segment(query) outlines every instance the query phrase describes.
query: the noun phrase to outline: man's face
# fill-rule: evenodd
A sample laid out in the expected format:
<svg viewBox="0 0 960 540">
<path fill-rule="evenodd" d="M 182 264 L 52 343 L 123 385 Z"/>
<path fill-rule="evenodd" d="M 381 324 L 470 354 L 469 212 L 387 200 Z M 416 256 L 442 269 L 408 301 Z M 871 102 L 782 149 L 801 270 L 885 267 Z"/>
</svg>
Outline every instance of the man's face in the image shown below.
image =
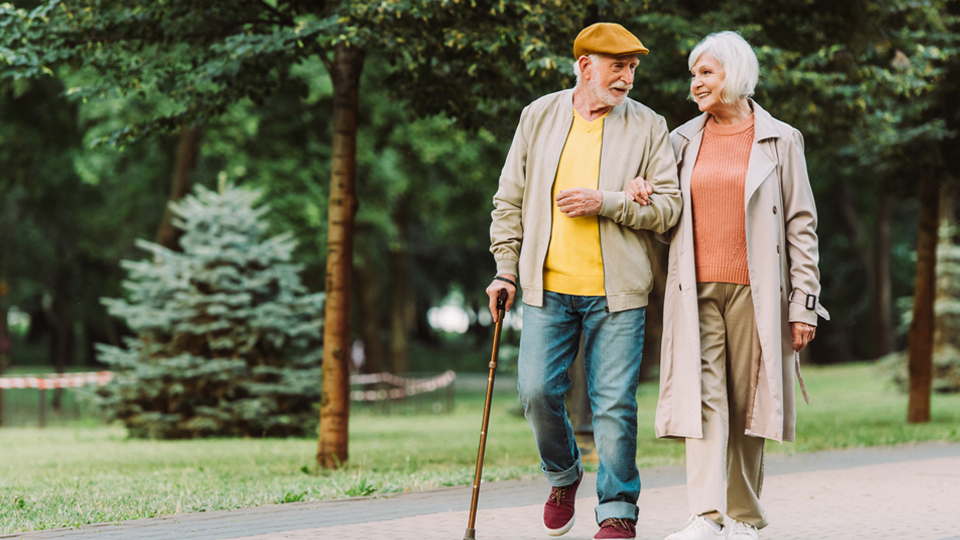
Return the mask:
<svg viewBox="0 0 960 540">
<path fill-rule="evenodd" d="M 639 63 L 636 55 L 615 56 L 600 56 L 597 62 L 592 62 L 588 68 L 589 73 L 588 88 L 595 97 L 608 106 L 614 107 L 623 103 L 633 85 L 635 70 Z"/>
</svg>

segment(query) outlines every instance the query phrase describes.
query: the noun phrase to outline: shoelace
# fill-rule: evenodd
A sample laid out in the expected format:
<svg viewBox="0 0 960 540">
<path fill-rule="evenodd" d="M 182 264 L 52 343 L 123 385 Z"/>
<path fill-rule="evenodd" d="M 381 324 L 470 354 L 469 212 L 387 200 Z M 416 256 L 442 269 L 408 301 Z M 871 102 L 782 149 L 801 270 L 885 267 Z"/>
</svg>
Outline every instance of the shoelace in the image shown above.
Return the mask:
<svg viewBox="0 0 960 540">
<path fill-rule="evenodd" d="M 556 502 L 557 506 L 561 505 L 563 498 L 567 489 L 566 487 L 552 487 L 551 493 L 548 497 L 548 502 Z"/>
<path fill-rule="evenodd" d="M 716 530 L 707 523 L 707 518 L 695 515 L 694 515 L 689 518 L 685 529 L 689 529 L 698 531 L 708 529 L 712 532 L 716 532 Z"/>
<path fill-rule="evenodd" d="M 731 530 L 731 534 L 737 534 L 742 533 L 749 534 L 753 530 L 752 526 L 746 523 L 734 520 L 732 524 L 728 526 Z"/>
<path fill-rule="evenodd" d="M 621 518 L 611 518 L 604 521 L 604 525 L 608 525 L 613 527 L 614 529 L 621 530 L 629 531 L 632 522 Z"/>
</svg>

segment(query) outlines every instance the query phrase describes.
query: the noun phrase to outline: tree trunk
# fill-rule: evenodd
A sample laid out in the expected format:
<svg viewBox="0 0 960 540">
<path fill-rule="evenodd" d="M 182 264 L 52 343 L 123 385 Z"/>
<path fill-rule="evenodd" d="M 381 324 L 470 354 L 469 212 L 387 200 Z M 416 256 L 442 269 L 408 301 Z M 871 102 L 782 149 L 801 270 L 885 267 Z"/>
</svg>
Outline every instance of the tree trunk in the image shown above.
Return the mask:
<svg viewBox="0 0 960 540">
<path fill-rule="evenodd" d="M 908 423 L 921 423 L 930 421 L 930 405 L 932 378 L 932 360 L 934 325 L 935 321 L 934 312 L 939 203 L 939 170 L 931 167 L 923 167 L 920 172 L 918 193 L 919 205 L 919 221 L 916 274 L 913 314 L 909 338 L 909 384 Z"/>
<path fill-rule="evenodd" d="M 398 241 L 390 250 L 391 297 L 390 302 L 390 338 L 389 343 L 392 373 L 402 375 L 408 371 L 408 344 L 410 300 L 409 287 L 408 256 L 406 244 L 406 199 L 402 196 L 397 206 L 393 219 L 397 231 Z"/>
<path fill-rule="evenodd" d="M 201 135 L 201 129 L 182 126 L 180 131 L 172 184 L 170 193 L 169 202 L 175 202 L 180 200 L 192 189 L 194 182 L 194 177 L 193 173 L 197 164 Z M 180 251 L 179 240 L 184 232 L 173 226 L 173 214 L 168 203 L 163 216 L 155 238 L 155 242 L 171 250 Z"/>
<path fill-rule="evenodd" d="M 109 314 L 104 308 L 103 312 L 104 322 L 104 326 L 106 334 L 106 343 L 115 347 L 120 347 L 121 341 L 120 331 L 116 323 L 116 319 L 109 315 Z"/>
<path fill-rule="evenodd" d="M 407 278 L 408 280 L 407 255 L 405 248 L 398 248 L 390 252 L 391 284 L 390 315 L 389 327 L 390 331 L 389 345 L 391 364 L 391 372 L 400 375 L 405 374 L 408 370 L 408 333 L 407 316 L 409 299 Z"/>
<path fill-rule="evenodd" d="M 427 315 L 430 308 L 432 307 L 430 299 L 425 295 L 414 295 L 413 301 L 414 311 L 414 333 L 418 342 L 426 344 L 435 342 L 435 337 Z M 505 340 L 510 332 L 510 328 L 503 328 L 502 330 Z M 489 337 L 492 337 L 492 329 L 488 329 L 487 333 L 488 338 L 483 341 L 486 345 L 489 341 Z M 485 304 L 481 304 L 480 309 L 488 309 Z"/>
<path fill-rule="evenodd" d="M 363 373 L 378 373 L 383 371 L 383 348 L 381 340 L 381 292 L 378 272 L 372 261 L 369 253 L 365 252 L 360 255 L 361 264 L 354 269 L 354 281 L 358 302 L 358 315 L 360 335 L 364 345 L 365 362 L 362 367 Z"/>
<path fill-rule="evenodd" d="M 856 285 L 855 294 L 862 297 L 870 296 L 871 306 L 876 312 L 877 304 L 876 293 L 878 289 L 876 272 L 877 258 L 877 252 L 871 249 L 869 238 L 870 232 L 865 225 L 858 207 L 857 194 L 849 184 L 841 182 L 837 201 L 844 226 L 852 240 L 851 245 L 855 250 L 863 269 L 862 282 Z M 872 340 L 863 341 L 853 338 L 850 354 L 860 358 L 869 357 L 875 358 L 879 356 L 878 350 L 881 348 Z M 851 336 L 866 334 L 859 326 L 865 323 L 871 326 L 871 331 L 875 334 L 877 330 L 876 324 L 878 319 L 875 313 L 867 315 L 867 322 L 861 317 L 857 317 L 852 321 Z"/>
<path fill-rule="evenodd" d="M 8 292 L 8 287 L 7 283 L 4 279 L 0 279 L 0 376 L 2 376 L 4 369 L 7 364 L 10 347 L 10 341 L 8 323 L 8 309 L 5 297 Z M 3 390 L 0 388 L 0 426 L 3 426 Z"/>
<path fill-rule="evenodd" d="M 364 61 L 364 50 L 341 42 L 335 47 L 333 64 L 330 72 L 334 89 L 334 98 L 332 159 L 329 203 L 326 281 L 326 291 L 319 438 L 317 460 L 322 468 L 337 468 L 346 462 L 348 458 L 349 382 L 350 341 L 350 283 L 353 249 L 353 226 L 357 203 L 355 193 L 357 119 L 360 77 Z"/>
<path fill-rule="evenodd" d="M 69 294 L 68 285 L 70 281 L 70 269 L 61 266 L 53 293 L 52 309 L 53 323 L 53 333 L 50 345 L 50 357 L 56 373 L 62 374 L 68 365 L 73 365 L 75 353 L 75 345 L 74 322 L 69 307 Z M 52 408 L 58 412 L 62 410 L 63 394 L 63 389 L 58 388 L 53 391 Z"/>
<path fill-rule="evenodd" d="M 876 352 L 878 356 L 886 356 L 896 349 L 892 299 L 892 281 L 890 263 L 891 241 L 891 219 L 893 204 L 893 195 L 885 191 L 880 197 L 876 220 L 874 254 L 875 269 L 872 273 L 876 277 L 873 281 L 874 314 L 875 320 Z"/>
</svg>

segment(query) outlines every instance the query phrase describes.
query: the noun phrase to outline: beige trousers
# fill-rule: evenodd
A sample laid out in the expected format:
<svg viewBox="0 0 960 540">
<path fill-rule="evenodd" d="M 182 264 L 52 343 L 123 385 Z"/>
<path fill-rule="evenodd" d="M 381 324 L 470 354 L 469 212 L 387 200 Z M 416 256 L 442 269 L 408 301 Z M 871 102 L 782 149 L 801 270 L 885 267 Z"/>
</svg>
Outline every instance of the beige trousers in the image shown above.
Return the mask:
<svg viewBox="0 0 960 540">
<path fill-rule="evenodd" d="M 768 524 L 759 500 L 763 477 L 764 439 L 745 435 L 748 405 L 754 397 L 761 358 L 761 352 L 750 286 L 722 283 L 699 283 L 698 300 L 701 341 L 701 378 L 703 439 L 686 439 L 686 463 L 689 506 L 692 514 L 705 516 L 719 523 L 723 522 L 724 513 L 734 519 L 751 524 L 759 529 Z"/>
</svg>

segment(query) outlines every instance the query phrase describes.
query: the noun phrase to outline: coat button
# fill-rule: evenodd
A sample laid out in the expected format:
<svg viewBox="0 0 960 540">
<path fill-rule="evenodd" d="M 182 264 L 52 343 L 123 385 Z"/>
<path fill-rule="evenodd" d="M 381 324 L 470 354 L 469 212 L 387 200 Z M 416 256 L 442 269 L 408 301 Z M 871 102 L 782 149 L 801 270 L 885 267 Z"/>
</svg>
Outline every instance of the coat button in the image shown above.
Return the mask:
<svg viewBox="0 0 960 540">
<path fill-rule="evenodd" d="M 780 254 L 780 247 L 781 246 L 777 245 L 777 253 Z"/>
<path fill-rule="evenodd" d="M 775 205 L 773 208 L 773 214 L 777 214 L 777 208 Z"/>
<path fill-rule="evenodd" d="M 682 284 L 678 284 L 679 290 L 683 291 L 682 290 Z"/>
</svg>

